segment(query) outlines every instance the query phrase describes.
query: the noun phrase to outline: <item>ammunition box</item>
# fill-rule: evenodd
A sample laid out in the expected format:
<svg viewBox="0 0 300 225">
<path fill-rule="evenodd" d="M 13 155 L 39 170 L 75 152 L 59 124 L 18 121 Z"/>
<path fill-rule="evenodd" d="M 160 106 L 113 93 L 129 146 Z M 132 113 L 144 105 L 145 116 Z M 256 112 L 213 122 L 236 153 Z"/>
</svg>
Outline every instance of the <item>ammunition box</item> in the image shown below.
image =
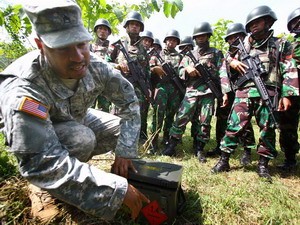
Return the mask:
<svg viewBox="0 0 300 225">
<path fill-rule="evenodd" d="M 184 168 L 180 165 L 162 162 L 144 160 L 140 159 L 133 159 L 133 163 L 138 172 L 139 173 L 129 172 L 128 178 L 128 182 L 139 190 L 152 201 L 156 200 L 164 213 L 167 215 L 168 219 L 164 224 L 172 224 L 178 214 L 180 214 L 185 204 L 185 197 L 183 191 L 181 187 L 181 180 L 183 169 Z"/>
</svg>

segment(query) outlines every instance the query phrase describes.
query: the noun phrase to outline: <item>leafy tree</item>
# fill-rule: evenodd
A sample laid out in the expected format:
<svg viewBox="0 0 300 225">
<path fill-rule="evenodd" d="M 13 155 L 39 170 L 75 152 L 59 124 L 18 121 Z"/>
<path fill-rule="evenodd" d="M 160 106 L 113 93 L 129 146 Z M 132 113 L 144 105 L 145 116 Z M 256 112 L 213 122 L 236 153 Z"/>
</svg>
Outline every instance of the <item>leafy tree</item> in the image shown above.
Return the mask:
<svg viewBox="0 0 300 225">
<path fill-rule="evenodd" d="M 226 34 L 226 33 L 228 25 L 229 24 L 234 22 L 230 20 L 219 19 L 216 23 L 212 25 L 213 29 L 213 34 L 210 39 L 211 46 L 216 48 L 220 50 L 224 53 L 228 50 L 228 44 L 225 42 L 224 37 Z"/>
<path fill-rule="evenodd" d="M 159 12 L 162 8 L 166 17 L 175 17 L 177 13 L 183 9 L 183 4 L 182 0 L 144 0 L 137 4 L 131 4 L 125 3 L 121 6 L 117 0 L 110 0 L 109 3 L 105 0 L 76 0 L 82 9 L 82 16 L 84 24 L 91 33 L 95 22 L 98 18 L 104 18 L 108 20 L 112 27 L 112 31 L 114 34 L 118 34 L 117 26 L 123 21 L 127 14 L 129 12 L 133 10 L 139 11 L 144 18 L 149 18 L 152 13 L 156 11 Z M 0 43 L 0 70 L 6 67 L 8 63 L 29 51 L 28 46 L 31 43 L 27 40 L 32 31 L 32 27 L 28 17 L 26 17 L 22 9 L 21 5 L 9 5 L 6 9 L 0 8 L 0 26 L 5 29 L 8 33 L 11 41 L 8 43 Z"/>
</svg>

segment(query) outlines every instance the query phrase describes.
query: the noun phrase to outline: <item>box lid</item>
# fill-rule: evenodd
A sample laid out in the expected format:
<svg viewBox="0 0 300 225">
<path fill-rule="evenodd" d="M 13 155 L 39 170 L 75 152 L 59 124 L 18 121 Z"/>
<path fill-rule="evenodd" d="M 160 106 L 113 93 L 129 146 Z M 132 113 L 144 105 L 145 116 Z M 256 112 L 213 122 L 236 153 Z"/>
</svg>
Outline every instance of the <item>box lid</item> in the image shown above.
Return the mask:
<svg viewBox="0 0 300 225">
<path fill-rule="evenodd" d="M 134 159 L 132 161 L 138 173 L 134 173 L 133 171 L 129 171 L 128 178 L 130 184 L 130 180 L 135 181 L 142 183 L 146 183 L 164 187 L 169 188 L 177 188 L 180 186 L 183 167 L 180 165 L 169 163 L 155 161 L 151 161 L 142 159 Z"/>
</svg>

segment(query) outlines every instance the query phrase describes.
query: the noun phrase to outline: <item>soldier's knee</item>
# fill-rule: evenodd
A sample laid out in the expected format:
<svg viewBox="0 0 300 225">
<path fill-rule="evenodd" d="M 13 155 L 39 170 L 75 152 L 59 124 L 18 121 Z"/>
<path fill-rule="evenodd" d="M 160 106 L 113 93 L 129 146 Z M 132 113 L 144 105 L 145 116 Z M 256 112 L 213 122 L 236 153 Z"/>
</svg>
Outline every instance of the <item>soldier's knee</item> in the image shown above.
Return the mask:
<svg viewBox="0 0 300 225">
<path fill-rule="evenodd" d="M 70 156 L 75 157 L 79 160 L 82 161 L 86 161 L 88 160 L 93 156 L 91 155 L 95 148 L 96 144 L 96 138 L 94 132 L 89 128 L 85 126 L 74 121 L 67 121 L 69 122 L 64 122 L 56 124 L 54 126 L 56 133 L 62 145 L 66 146 L 69 152 Z"/>
</svg>

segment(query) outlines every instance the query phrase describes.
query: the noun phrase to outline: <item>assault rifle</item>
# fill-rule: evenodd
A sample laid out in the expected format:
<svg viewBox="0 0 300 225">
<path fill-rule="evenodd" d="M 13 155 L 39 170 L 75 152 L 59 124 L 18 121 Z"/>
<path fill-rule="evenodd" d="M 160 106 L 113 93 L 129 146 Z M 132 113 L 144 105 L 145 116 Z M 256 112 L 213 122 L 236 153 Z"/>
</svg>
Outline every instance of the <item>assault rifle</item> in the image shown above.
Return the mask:
<svg viewBox="0 0 300 225">
<path fill-rule="evenodd" d="M 258 55 L 254 56 L 250 56 L 247 52 L 243 43 L 241 39 L 237 38 L 233 43 L 232 46 L 238 49 L 238 50 L 240 54 L 241 62 L 245 64 L 248 68 L 246 72 L 242 77 L 237 80 L 236 84 L 239 88 L 240 87 L 245 83 L 249 81 L 255 82 L 254 83 L 258 91 L 260 96 L 267 108 L 275 124 L 276 128 L 280 127 L 275 116 L 274 112 L 276 109 L 275 104 L 272 102 L 264 82 L 262 79 L 262 77 L 267 75 L 267 73 L 263 67 Z M 275 98 L 273 99 L 276 99 L 276 95 Z"/>
<path fill-rule="evenodd" d="M 150 88 L 145 81 L 147 77 L 146 76 L 140 66 L 137 60 L 134 60 L 130 57 L 121 40 L 119 40 L 111 44 L 122 52 L 124 56 L 127 61 L 127 63 L 131 76 L 130 82 L 135 83 L 135 82 L 138 84 L 142 91 L 146 99 L 152 104 L 154 103 L 153 99 L 150 94 L 151 93 L 151 89 Z"/>
<path fill-rule="evenodd" d="M 207 84 L 210 89 L 217 99 L 222 100 L 223 95 L 220 89 L 216 84 L 213 79 L 211 74 L 205 65 L 201 64 L 195 57 L 192 52 L 189 48 L 189 46 L 186 46 L 181 52 L 181 54 L 188 56 L 192 61 L 194 64 L 194 66 L 201 75 L 198 80 L 197 80 L 193 86 L 196 88 L 202 84 Z"/>
<path fill-rule="evenodd" d="M 155 48 L 152 48 L 148 54 L 150 56 L 156 56 L 156 57 L 159 61 L 161 64 L 164 71 L 166 72 L 167 76 L 169 76 L 174 83 L 184 96 L 185 92 L 185 88 L 182 84 L 179 77 L 177 75 L 173 67 L 168 63 L 164 61 L 160 55 L 156 50 Z"/>
</svg>

